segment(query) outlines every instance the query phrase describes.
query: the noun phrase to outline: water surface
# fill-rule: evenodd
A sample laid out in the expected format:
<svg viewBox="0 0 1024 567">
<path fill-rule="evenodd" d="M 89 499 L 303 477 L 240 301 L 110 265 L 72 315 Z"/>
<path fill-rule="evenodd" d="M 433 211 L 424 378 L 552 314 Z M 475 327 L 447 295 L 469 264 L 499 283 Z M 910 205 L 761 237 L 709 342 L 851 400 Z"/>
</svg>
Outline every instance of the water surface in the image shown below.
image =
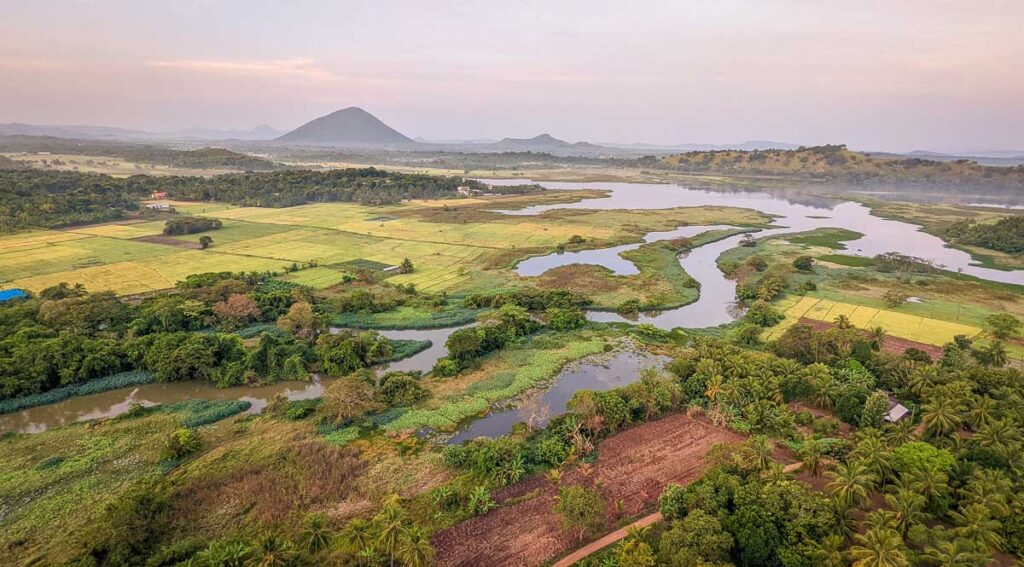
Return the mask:
<svg viewBox="0 0 1024 567">
<path fill-rule="evenodd" d="M 549 419 L 565 412 L 567 403 L 578 390 L 602 391 L 621 387 L 637 380 L 643 368 L 661 368 L 668 358 L 640 352 L 623 351 L 602 362 L 583 362 L 568 365 L 554 380 L 553 385 L 539 396 L 539 403 L 525 404 L 517 408 L 491 413 L 484 417 L 470 422 L 446 442 L 454 444 L 479 437 L 493 438 L 509 433 L 517 422 L 527 422 L 534 416 L 534 427 L 542 427 Z M 533 411 L 539 407 L 541 411 Z"/>
</svg>

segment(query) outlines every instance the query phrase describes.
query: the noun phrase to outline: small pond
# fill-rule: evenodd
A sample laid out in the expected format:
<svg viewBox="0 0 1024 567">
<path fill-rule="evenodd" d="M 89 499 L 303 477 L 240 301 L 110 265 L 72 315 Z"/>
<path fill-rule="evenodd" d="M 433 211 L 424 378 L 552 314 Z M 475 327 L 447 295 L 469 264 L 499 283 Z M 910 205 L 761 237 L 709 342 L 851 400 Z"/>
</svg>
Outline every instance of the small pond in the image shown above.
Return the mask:
<svg viewBox="0 0 1024 567">
<path fill-rule="evenodd" d="M 664 357 L 641 352 L 622 351 L 611 355 L 600 355 L 586 358 L 566 366 L 560 374 L 555 377 L 550 388 L 545 391 L 533 393 L 540 398 L 522 404 L 517 408 L 493 412 L 484 417 L 472 421 L 447 440 L 447 444 L 455 444 L 479 437 L 496 437 L 509 433 L 516 423 L 533 420 L 533 426 L 543 426 L 552 417 L 565 413 L 567 403 L 577 391 L 584 390 L 602 391 L 617 388 L 638 380 L 643 368 L 661 368 L 668 359 Z"/>
</svg>

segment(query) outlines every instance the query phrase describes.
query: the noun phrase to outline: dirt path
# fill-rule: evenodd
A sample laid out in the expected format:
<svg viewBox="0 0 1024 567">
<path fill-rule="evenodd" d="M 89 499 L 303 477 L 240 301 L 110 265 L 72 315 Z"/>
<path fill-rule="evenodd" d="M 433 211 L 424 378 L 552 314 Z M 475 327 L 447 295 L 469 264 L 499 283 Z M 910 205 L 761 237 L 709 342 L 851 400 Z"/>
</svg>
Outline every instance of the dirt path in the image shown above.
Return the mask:
<svg viewBox="0 0 1024 567">
<path fill-rule="evenodd" d="M 606 524 L 609 528 L 625 517 L 636 517 L 655 502 L 666 484 L 691 482 L 706 470 L 704 457 L 713 446 L 720 443 L 735 443 L 744 439 L 741 435 L 683 415 L 677 414 L 620 433 L 602 442 L 598 449 L 599 457 L 588 475 L 574 468 L 564 472 L 560 485 L 588 485 L 598 489 L 606 503 Z M 439 566 L 538 566 L 572 549 L 578 542 L 562 529 L 558 516 L 553 510 L 558 489 L 541 474 L 494 492 L 496 502 L 516 502 L 497 509 L 486 515 L 468 520 L 436 534 L 433 541 Z"/>
<path fill-rule="evenodd" d="M 618 541 L 626 537 L 630 528 L 640 528 L 648 526 L 661 521 L 663 517 L 659 511 L 638 520 L 627 526 L 609 534 L 589 544 L 554 563 L 552 567 L 568 567 Z"/>
<path fill-rule="evenodd" d="M 554 563 L 551 567 L 568 567 L 626 537 L 631 528 L 641 528 L 649 526 L 661 521 L 663 517 L 659 511 L 644 517 L 585 546 Z M 784 466 L 784 472 L 789 473 L 798 471 L 803 464 L 801 461 Z"/>
</svg>

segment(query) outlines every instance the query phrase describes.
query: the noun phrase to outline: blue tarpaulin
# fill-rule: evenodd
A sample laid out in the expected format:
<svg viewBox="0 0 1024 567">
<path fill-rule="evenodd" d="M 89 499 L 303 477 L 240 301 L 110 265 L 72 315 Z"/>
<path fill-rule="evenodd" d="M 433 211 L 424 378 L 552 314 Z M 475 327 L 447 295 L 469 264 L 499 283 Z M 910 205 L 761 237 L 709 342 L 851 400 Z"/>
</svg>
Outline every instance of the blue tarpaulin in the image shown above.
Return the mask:
<svg viewBox="0 0 1024 567">
<path fill-rule="evenodd" d="M 0 302 L 1 302 L 13 299 L 27 297 L 28 294 L 24 291 L 19 289 L 9 289 L 0 291 Z"/>
</svg>

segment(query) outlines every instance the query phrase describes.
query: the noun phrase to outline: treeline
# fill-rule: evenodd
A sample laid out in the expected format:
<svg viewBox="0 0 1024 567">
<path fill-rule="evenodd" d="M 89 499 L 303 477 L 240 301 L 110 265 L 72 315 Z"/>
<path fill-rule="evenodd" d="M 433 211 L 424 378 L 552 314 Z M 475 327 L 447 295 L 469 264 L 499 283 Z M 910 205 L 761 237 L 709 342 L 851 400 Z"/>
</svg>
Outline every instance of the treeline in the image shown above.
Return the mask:
<svg viewBox="0 0 1024 567">
<path fill-rule="evenodd" d="M 991 224 L 978 223 L 971 220 L 958 221 L 942 231 L 941 236 L 953 242 L 962 244 L 973 245 L 1011 254 L 1024 254 L 1024 215 L 1005 217 Z"/>
<path fill-rule="evenodd" d="M 180 150 L 154 145 L 94 140 L 80 140 L 41 136 L 30 136 L 19 135 L 0 137 L 0 151 L 9 152 L 27 152 L 32 153 L 45 152 L 54 154 L 92 156 L 118 158 L 129 162 L 162 165 L 193 169 L 235 169 L 249 171 L 270 171 L 282 167 L 271 160 L 222 148 L 205 147 L 193 150 Z"/>
<path fill-rule="evenodd" d="M 222 228 L 222 221 L 216 218 L 200 217 L 176 217 L 166 221 L 163 234 L 168 236 L 194 234 L 218 229 Z"/>
<path fill-rule="evenodd" d="M 162 177 L 140 175 L 122 179 L 100 174 L 72 172 L 0 170 L 0 231 L 5 232 L 34 227 L 43 228 L 117 220 L 139 210 L 138 201 L 155 192 L 167 192 L 172 199 L 228 202 L 242 206 L 285 207 L 315 202 L 356 202 L 364 204 L 388 204 L 407 199 L 457 197 L 459 186 L 467 186 L 474 190 L 504 193 L 515 193 L 542 190 L 532 185 L 489 188 L 480 182 L 454 177 L 393 173 L 371 168 L 324 171 L 287 171 L 229 174 L 205 178 L 180 176 Z"/>
<path fill-rule="evenodd" d="M 273 273 L 216 273 L 191 276 L 178 284 L 178 292 L 148 297 L 137 305 L 123 301 L 110 292 L 90 293 L 80 286 L 60 284 L 27 299 L 9 301 L 0 306 L 0 400 L 41 393 L 132 370 L 147 371 L 158 381 L 204 380 L 223 387 L 258 382 L 305 379 L 312 370 L 335 376 L 344 375 L 391 358 L 397 344 L 373 332 L 326 334 L 327 315 L 308 290 L 272 278 Z M 244 345 L 242 336 L 258 336 L 258 343 L 251 348 Z M 243 332 L 254 327 L 255 333 Z"/>
<path fill-rule="evenodd" d="M 1024 166 L 1019 165 L 1010 167 L 986 166 L 969 160 L 939 161 L 916 158 L 895 158 L 877 157 L 851 151 L 844 145 L 826 145 L 786 150 L 776 149 L 745 151 L 733 150 L 697 151 L 662 157 L 661 166 L 684 172 L 797 176 L 815 180 L 874 185 L 927 185 L 932 188 L 949 188 L 964 187 L 1009 190 L 1018 190 L 1024 186 Z"/>
</svg>

